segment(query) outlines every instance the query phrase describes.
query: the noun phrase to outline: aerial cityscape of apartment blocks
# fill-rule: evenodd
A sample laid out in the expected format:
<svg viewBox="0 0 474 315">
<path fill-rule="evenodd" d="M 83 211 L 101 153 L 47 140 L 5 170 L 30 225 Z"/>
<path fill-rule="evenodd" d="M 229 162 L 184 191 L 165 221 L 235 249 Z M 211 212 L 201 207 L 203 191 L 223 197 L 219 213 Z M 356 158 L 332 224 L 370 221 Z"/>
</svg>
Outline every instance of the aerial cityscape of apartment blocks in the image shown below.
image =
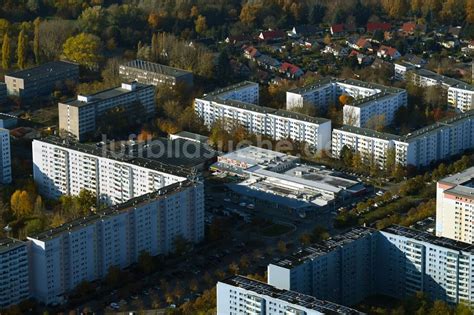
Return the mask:
<svg viewBox="0 0 474 315">
<path fill-rule="evenodd" d="M 386 133 L 376 132 L 370 129 L 345 126 L 333 130 L 332 139 L 332 156 L 339 158 L 343 147 L 346 146 L 361 153 L 361 157 L 373 158 L 378 164 L 382 165 L 386 159 L 388 148 L 394 149 L 396 153 L 396 162 L 405 166 L 410 165 L 418 167 L 428 166 L 433 162 L 449 158 L 452 156 L 463 153 L 466 150 L 474 147 L 474 111 L 470 111 L 445 119 L 428 126 L 402 136 L 398 136 Z"/>
<path fill-rule="evenodd" d="M 464 112 L 474 109 L 474 87 L 462 81 L 441 75 L 429 70 L 423 69 L 414 69 L 408 72 L 411 75 L 410 79 L 415 85 L 423 87 L 435 86 L 439 86 L 446 90 L 448 104 L 454 108 Z"/>
<path fill-rule="evenodd" d="M 71 81 L 73 84 L 79 80 L 79 65 L 77 64 L 65 61 L 52 61 L 30 69 L 21 70 L 5 75 L 5 83 L 7 87 L 7 93 L 11 96 L 17 96 L 25 101 L 29 101 L 34 98 L 40 96 L 45 96 L 51 94 L 54 89 L 61 85 L 64 85 L 66 81 Z"/>
<path fill-rule="evenodd" d="M 188 88 L 193 87 L 193 74 L 192 72 L 152 62 L 136 59 L 120 65 L 119 68 L 119 73 L 122 79 L 126 81 L 136 81 L 143 84 L 147 84 L 157 86 L 167 85 L 172 86 L 179 84 L 183 84 Z"/>
<path fill-rule="evenodd" d="M 470 267 L 474 261 L 474 249 L 471 244 L 456 241 L 400 226 L 391 226 L 380 231 L 360 227 L 332 238 L 319 245 L 304 248 L 285 258 L 268 266 L 268 283 L 278 288 L 295 291 L 345 305 L 352 305 L 361 301 L 369 295 L 381 294 L 398 298 L 405 298 L 419 291 L 427 293 L 431 298 L 443 300 L 451 303 L 474 302 L 474 293 L 472 288 L 474 281 Z"/>
<path fill-rule="evenodd" d="M 438 181 L 437 185 L 436 206 L 436 235 L 472 244 L 474 241 L 474 231 L 472 223 L 474 216 L 474 166 L 462 172 L 452 175 Z"/>
<path fill-rule="evenodd" d="M 327 314 L 356 315 L 364 314 L 357 310 L 296 292 L 277 288 L 271 285 L 242 276 L 236 275 L 218 282 L 217 285 L 217 315 L 263 314 L 307 315 L 323 315 Z"/>
<path fill-rule="evenodd" d="M 8 129 L 0 128 L 0 183 L 4 184 L 8 184 L 12 182 L 11 154 L 10 141 L 10 132 Z"/>
<path fill-rule="evenodd" d="M 329 150 L 331 139 L 331 121 L 328 119 L 313 117 L 289 111 L 260 106 L 258 105 L 259 93 L 259 88 L 257 83 L 246 81 L 235 85 L 209 93 L 202 98 L 196 98 L 194 104 L 196 114 L 203 119 L 205 125 L 209 127 L 213 125 L 216 121 L 222 121 L 230 127 L 235 124 L 239 124 L 243 126 L 251 133 L 268 136 L 276 140 L 288 138 L 292 140 L 306 143 L 315 150 Z"/>
<path fill-rule="evenodd" d="M 179 237 L 194 244 L 200 242 L 204 236 L 204 194 L 203 183 L 187 181 L 172 184 L 151 193 L 134 198 L 124 203 L 101 210 L 94 214 L 64 224 L 59 227 L 29 236 L 31 261 L 30 268 L 32 296 L 47 304 L 61 302 L 65 294 L 74 288 L 83 281 L 91 281 L 105 277 L 112 266 L 124 268 L 137 261 L 142 251 L 153 255 L 166 254 L 174 250 L 174 241 Z"/>
<path fill-rule="evenodd" d="M 130 83 L 122 83 L 120 87 L 113 88 L 89 95 L 78 95 L 77 99 L 68 101 L 64 103 L 58 102 L 59 124 L 59 129 L 65 131 L 70 135 L 81 141 L 83 140 L 85 136 L 92 133 L 96 130 L 97 126 L 96 122 L 99 117 L 105 114 L 108 110 L 119 107 L 123 107 L 127 111 L 140 111 L 145 117 L 155 114 L 155 86 L 133 82 Z"/>
<path fill-rule="evenodd" d="M 42 195 L 51 199 L 56 199 L 63 195 L 77 195 L 83 188 L 93 192 L 101 203 L 109 204 L 118 204 L 138 196 L 155 191 L 171 184 L 185 181 L 187 173 L 179 168 L 170 166 L 159 162 L 144 158 L 130 156 L 123 153 L 113 152 L 91 145 L 83 144 L 51 136 L 40 140 L 34 140 L 32 145 L 33 149 L 33 177 Z"/>
<path fill-rule="evenodd" d="M 308 104 L 314 106 L 319 109 L 326 110 L 330 104 L 337 104 L 339 96 L 344 94 L 352 97 L 353 99 L 343 106 L 343 124 L 359 127 L 368 127 L 375 118 L 383 125 L 390 125 L 393 121 L 395 112 L 401 107 L 407 105 L 407 95 L 405 90 L 351 79 L 342 80 L 334 79 L 322 79 L 314 84 L 288 91 L 286 95 L 286 105 L 288 110 Z"/>
<path fill-rule="evenodd" d="M 4 308 L 13 304 L 17 304 L 26 299 L 30 296 L 30 284 L 28 269 L 28 253 L 27 242 L 9 238 L 0 239 L 0 266 L 1 270 L 0 279 L 0 308 Z"/>
</svg>

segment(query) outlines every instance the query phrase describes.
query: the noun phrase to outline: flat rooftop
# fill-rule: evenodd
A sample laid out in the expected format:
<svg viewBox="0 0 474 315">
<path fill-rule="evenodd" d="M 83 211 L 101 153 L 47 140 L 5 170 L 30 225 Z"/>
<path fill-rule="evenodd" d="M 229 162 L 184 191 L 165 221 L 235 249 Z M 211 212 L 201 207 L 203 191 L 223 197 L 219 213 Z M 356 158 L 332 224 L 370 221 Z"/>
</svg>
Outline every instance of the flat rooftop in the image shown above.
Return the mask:
<svg viewBox="0 0 474 315">
<path fill-rule="evenodd" d="M 266 283 L 251 279 L 243 276 L 235 275 L 219 282 L 237 287 L 261 295 L 284 301 L 291 304 L 303 307 L 307 309 L 318 311 L 324 314 L 333 314 L 356 315 L 363 314 L 357 310 L 331 302 L 317 299 L 311 296 L 292 291 L 279 289 Z"/>
<path fill-rule="evenodd" d="M 299 250 L 289 255 L 277 262 L 271 264 L 289 269 L 299 265 L 307 261 L 326 254 L 340 247 L 355 241 L 372 235 L 378 231 L 368 228 L 360 227 L 356 227 L 342 234 L 337 235 L 321 243 L 299 249 Z"/>
<path fill-rule="evenodd" d="M 175 167 L 191 169 L 217 157 L 218 153 L 209 146 L 198 142 L 181 138 L 177 138 L 173 140 L 165 138 L 159 138 L 148 142 L 131 144 L 127 142 L 122 145 L 127 149 L 127 153 L 134 157 L 139 157 L 159 162 L 165 165 L 169 165 Z"/>
<path fill-rule="evenodd" d="M 185 178 L 189 175 L 189 170 L 186 168 L 168 164 L 158 161 L 146 158 L 138 157 L 133 156 L 124 152 L 118 152 L 94 145 L 80 143 L 76 141 L 63 139 L 55 136 L 49 136 L 36 141 L 43 142 L 67 149 L 74 150 L 87 154 L 99 157 L 106 158 L 150 169 L 157 171 L 175 175 Z"/>
<path fill-rule="evenodd" d="M 189 180 L 185 180 L 185 181 L 172 184 L 159 189 L 157 191 L 133 198 L 123 203 L 106 208 L 88 216 L 67 222 L 58 227 L 28 236 L 28 238 L 44 241 L 53 239 L 63 234 L 79 230 L 95 222 L 109 218 L 127 211 L 133 208 L 139 207 L 156 201 L 157 200 L 165 199 L 172 195 L 180 192 L 195 185 L 195 183 Z"/>
<path fill-rule="evenodd" d="M 35 79 L 48 78 L 51 74 L 55 73 L 59 73 L 71 70 L 71 69 L 76 68 L 78 69 L 78 64 L 66 61 L 52 61 L 54 62 L 49 62 L 35 67 L 14 72 L 7 74 L 6 76 L 23 79 Z"/>
<path fill-rule="evenodd" d="M 120 66 L 135 68 L 142 70 L 156 73 L 174 77 L 178 77 L 192 74 L 192 72 L 181 69 L 168 66 L 161 64 L 151 62 L 138 59 L 136 59 L 123 64 Z"/>
<path fill-rule="evenodd" d="M 474 167 L 470 167 L 462 172 L 451 175 L 438 181 L 438 183 L 444 184 L 453 185 L 453 187 L 445 190 L 445 192 L 463 197 L 468 197 L 466 198 L 474 199 Z"/>
<path fill-rule="evenodd" d="M 339 130 L 345 132 L 357 134 L 365 136 L 370 137 L 387 140 L 397 140 L 401 137 L 388 133 L 379 132 L 371 129 L 365 128 L 356 127 L 347 125 L 342 126 L 333 130 Z"/>
<path fill-rule="evenodd" d="M 208 96 L 213 97 L 218 97 L 222 95 L 226 94 L 235 90 L 237 90 L 250 87 L 255 87 L 255 85 L 258 89 L 258 83 L 257 83 L 250 81 L 243 81 L 226 87 L 217 89 L 205 95 L 206 98 Z"/>
<path fill-rule="evenodd" d="M 315 117 L 303 114 L 296 112 L 280 109 L 273 113 L 270 114 L 300 121 L 311 122 L 309 123 L 320 124 L 318 125 L 325 123 L 330 122 L 330 119 L 323 118 L 319 117 Z"/>
<path fill-rule="evenodd" d="M 134 81 L 135 88 L 131 90 L 123 88 L 121 86 L 97 92 L 97 93 L 86 95 L 89 99 L 87 102 L 82 101 L 77 98 L 65 102 L 65 104 L 78 107 L 87 106 L 99 102 L 124 95 L 130 93 L 135 93 L 140 90 L 144 89 L 149 88 L 155 89 L 155 87 L 151 85 L 142 84 Z"/>
<path fill-rule="evenodd" d="M 265 107 L 251 103 L 239 101 L 238 100 L 226 99 L 219 98 L 217 97 L 208 96 L 204 99 L 212 101 L 216 103 L 232 107 L 239 108 L 245 110 L 256 112 L 263 114 L 273 113 L 277 111 L 276 109 L 268 107 Z"/>
<path fill-rule="evenodd" d="M 426 69 L 420 68 L 422 69 L 417 69 L 413 70 L 417 75 L 435 80 L 440 82 L 451 87 L 455 87 L 464 89 L 474 91 L 474 87 L 465 82 L 461 81 L 457 79 L 451 78 Z"/>
<path fill-rule="evenodd" d="M 328 86 L 329 84 L 338 82 L 338 80 L 334 78 L 323 78 L 311 84 L 305 86 L 292 89 L 287 92 L 291 93 L 302 94 L 313 91 L 314 90 Z"/>
<path fill-rule="evenodd" d="M 433 124 L 419 129 L 401 137 L 401 141 L 407 141 L 412 140 L 430 133 L 442 128 L 447 127 L 450 125 L 453 125 L 464 120 L 464 119 L 468 119 L 474 117 L 474 110 L 470 110 L 463 113 L 457 114 L 456 116 L 444 119 L 437 122 Z"/>
<path fill-rule="evenodd" d="M 466 243 L 443 237 L 437 237 L 430 233 L 396 225 L 393 225 L 383 229 L 382 231 L 385 232 L 413 239 L 449 249 L 459 251 L 468 251 L 470 252 L 474 250 L 473 244 Z"/>
<path fill-rule="evenodd" d="M 409 142 L 421 137 L 425 136 L 440 129 L 448 127 L 457 123 L 461 122 L 466 119 L 474 118 L 474 110 L 470 110 L 463 113 L 457 114 L 456 116 L 444 119 L 427 126 L 414 131 L 409 133 L 405 135 L 400 136 L 388 133 L 378 132 L 372 129 L 356 127 L 347 125 L 334 129 L 356 134 L 379 139 L 400 141 L 405 142 Z"/>
<path fill-rule="evenodd" d="M 4 253 L 17 248 L 25 245 L 25 242 L 22 241 L 17 239 L 9 238 L 1 238 L 0 241 L 0 253 Z"/>
<path fill-rule="evenodd" d="M 214 102 L 218 104 L 238 108 L 245 110 L 252 111 L 263 114 L 271 114 L 277 116 L 316 124 L 320 124 L 325 123 L 330 121 L 329 119 L 310 116 L 295 112 L 283 110 L 282 109 L 278 110 L 274 108 L 262 106 L 255 104 L 232 99 L 223 97 L 228 93 L 240 89 L 250 87 L 257 87 L 258 89 L 258 84 L 250 81 L 245 81 L 220 89 L 214 91 L 205 95 L 204 95 L 203 99 Z"/>
<path fill-rule="evenodd" d="M 250 167 L 257 165 L 263 165 L 267 167 L 271 167 L 276 166 L 282 163 L 299 161 L 298 157 L 279 152 L 266 149 L 254 146 L 247 146 L 247 147 L 225 154 L 220 158 L 241 162 L 246 164 Z"/>
</svg>

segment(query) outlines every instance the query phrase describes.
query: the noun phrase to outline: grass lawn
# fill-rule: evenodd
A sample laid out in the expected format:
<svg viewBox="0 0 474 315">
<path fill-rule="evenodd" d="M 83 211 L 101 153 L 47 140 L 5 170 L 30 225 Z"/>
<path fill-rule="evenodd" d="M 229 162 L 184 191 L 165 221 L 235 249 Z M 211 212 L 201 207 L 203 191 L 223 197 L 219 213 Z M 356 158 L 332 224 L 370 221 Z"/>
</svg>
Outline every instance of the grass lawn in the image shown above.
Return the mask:
<svg viewBox="0 0 474 315">
<path fill-rule="evenodd" d="M 293 227 L 291 226 L 282 224 L 274 223 L 260 231 L 263 236 L 269 237 L 273 237 L 282 235 L 291 231 L 292 231 Z"/>
</svg>

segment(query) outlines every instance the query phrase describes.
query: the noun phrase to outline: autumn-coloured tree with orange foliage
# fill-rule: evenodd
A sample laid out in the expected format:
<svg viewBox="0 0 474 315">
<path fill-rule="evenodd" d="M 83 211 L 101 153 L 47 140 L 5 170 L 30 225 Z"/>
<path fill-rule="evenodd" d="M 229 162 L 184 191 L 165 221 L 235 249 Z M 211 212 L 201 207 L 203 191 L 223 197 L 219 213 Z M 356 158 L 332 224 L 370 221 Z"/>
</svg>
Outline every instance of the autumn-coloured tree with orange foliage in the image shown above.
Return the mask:
<svg viewBox="0 0 474 315">
<path fill-rule="evenodd" d="M 340 104 L 342 105 L 346 105 L 347 104 L 354 99 L 352 98 L 354 97 L 350 97 L 352 96 L 345 94 L 341 94 L 343 95 L 340 95 L 338 99 Z"/>
</svg>

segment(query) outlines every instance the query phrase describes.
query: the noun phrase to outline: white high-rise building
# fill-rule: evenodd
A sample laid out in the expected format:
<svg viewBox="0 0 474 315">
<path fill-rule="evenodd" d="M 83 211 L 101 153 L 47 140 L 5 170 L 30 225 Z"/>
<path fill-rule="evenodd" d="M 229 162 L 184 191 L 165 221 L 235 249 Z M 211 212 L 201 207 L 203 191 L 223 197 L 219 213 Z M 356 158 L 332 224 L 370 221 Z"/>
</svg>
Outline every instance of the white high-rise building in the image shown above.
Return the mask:
<svg viewBox="0 0 474 315">
<path fill-rule="evenodd" d="M 323 300 L 319 300 L 313 297 L 296 292 L 279 289 L 271 285 L 265 283 L 241 276 L 233 276 L 217 283 L 217 315 L 263 314 L 305 315 L 323 315 L 327 314 L 356 315 L 361 315 L 362 313 L 354 309 Z"/>
<path fill-rule="evenodd" d="M 407 95 L 405 90 L 351 79 L 342 80 L 332 79 L 323 79 L 311 85 L 291 90 L 286 93 L 286 105 L 289 110 L 299 107 L 303 107 L 305 104 L 313 106 L 323 111 L 327 109 L 330 104 L 337 104 L 339 96 L 344 95 L 350 96 L 354 99 L 343 106 L 343 120 L 344 124 L 359 127 L 371 127 L 375 124 L 385 126 L 393 122 L 395 112 L 401 107 L 407 105 Z"/>
<path fill-rule="evenodd" d="M 436 235 L 472 244 L 474 241 L 474 227 L 472 223 L 474 216 L 474 166 L 462 172 L 452 175 L 438 181 L 437 185 L 436 206 Z"/>
<path fill-rule="evenodd" d="M 0 155 L 1 155 L 0 160 L 0 183 L 4 184 L 8 184 L 12 182 L 11 158 L 10 137 L 10 133 L 8 129 L 0 128 L 0 150 L 1 148 Z"/>
<path fill-rule="evenodd" d="M 30 245 L 30 268 L 32 296 L 45 304 L 62 302 L 65 295 L 83 281 L 91 281 L 105 277 L 112 266 L 124 268 L 137 261 L 142 251 L 152 255 L 167 254 L 175 249 L 175 241 L 180 238 L 192 243 L 200 242 L 204 236 L 204 197 L 203 184 L 186 180 L 159 189 L 155 192 L 137 197 L 119 205 L 113 206 L 90 215 L 29 237 Z"/>
<path fill-rule="evenodd" d="M 367 163 L 374 163 L 381 167 L 383 167 L 387 161 L 389 150 L 395 150 L 395 141 L 399 138 L 397 136 L 386 133 L 378 132 L 370 129 L 353 127 L 351 126 L 344 126 L 333 130 L 332 137 L 332 154 L 334 158 L 340 158 L 344 147 L 346 147 L 354 152 L 360 153 L 362 160 Z"/>
<path fill-rule="evenodd" d="M 186 171 L 144 158 L 132 157 L 122 153 L 116 153 L 90 145 L 67 141 L 54 137 L 50 137 L 33 141 L 33 176 L 41 194 L 47 198 L 56 199 L 63 195 L 77 195 L 83 189 L 91 190 L 103 204 L 118 204 L 138 196 L 155 191 L 168 185 L 186 180 Z"/>
<path fill-rule="evenodd" d="M 238 124 L 246 128 L 250 133 L 268 136 L 276 140 L 283 139 L 289 139 L 307 144 L 316 150 L 324 150 L 329 151 L 331 142 L 331 121 L 327 119 L 308 116 L 294 112 L 266 107 L 257 105 L 259 96 L 258 84 L 251 82 L 243 82 L 223 89 L 217 90 L 201 98 L 196 98 L 194 104 L 196 114 L 203 119 L 205 125 L 211 127 L 216 121 L 222 121 L 230 126 Z"/>
<path fill-rule="evenodd" d="M 415 85 L 423 87 L 436 86 L 441 86 L 447 93 L 447 100 L 448 104 L 462 112 L 465 112 L 474 109 L 474 87 L 465 82 L 441 75 L 425 69 L 416 69 L 409 72 L 410 73 L 408 77 Z"/>
<path fill-rule="evenodd" d="M 28 258 L 27 243 L 19 240 L 8 238 L 0 239 L 0 268 L 1 272 L 0 277 L 0 310 L 11 305 L 17 304 L 30 297 Z"/>
<path fill-rule="evenodd" d="M 332 137 L 332 155 L 336 158 L 340 158 L 341 152 L 344 146 L 355 152 L 359 152 L 363 159 L 374 159 L 379 165 L 383 165 L 386 160 L 389 149 L 395 149 L 395 162 L 404 166 L 411 165 L 417 167 L 421 167 L 428 166 L 432 163 L 440 160 L 447 159 L 455 155 L 461 154 L 466 150 L 474 147 L 474 109 L 451 118 L 446 119 L 415 131 L 403 136 L 398 136 L 386 133 L 375 132 L 369 129 L 345 126 L 333 130 Z"/>
<path fill-rule="evenodd" d="M 411 296 L 418 292 L 425 292 L 430 298 L 443 300 L 452 304 L 463 302 L 474 306 L 474 289 L 473 266 L 474 260 L 473 245 L 437 236 L 424 232 L 399 226 L 391 226 L 379 231 L 366 228 L 357 228 L 328 240 L 321 244 L 305 248 L 268 266 L 268 283 L 280 289 L 296 291 L 333 302 L 348 305 L 356 304 L 369 296 L 379 294 L 401 299 Z"/>
<path fill-rule="evenodd" d="M 101 91 L 90 95 L 78 95 L 77 99 L 62 103 L 58 103 L 59 125 L 60 130 L 66 131 L 70 135 L 81 141 L 88 135 L 96 131 L 97 125 L 97 119 L 112 109 L 116 108 L 120 108 L 127 112 L 137 115 L 136 111 L 140 111 L 139 115 L 150 116 L 155 113 L 155 86 L 151 85 L 147 85 L 135 82 L 130 83 L 123 83 L 118 87 Z"/>
</svg>

